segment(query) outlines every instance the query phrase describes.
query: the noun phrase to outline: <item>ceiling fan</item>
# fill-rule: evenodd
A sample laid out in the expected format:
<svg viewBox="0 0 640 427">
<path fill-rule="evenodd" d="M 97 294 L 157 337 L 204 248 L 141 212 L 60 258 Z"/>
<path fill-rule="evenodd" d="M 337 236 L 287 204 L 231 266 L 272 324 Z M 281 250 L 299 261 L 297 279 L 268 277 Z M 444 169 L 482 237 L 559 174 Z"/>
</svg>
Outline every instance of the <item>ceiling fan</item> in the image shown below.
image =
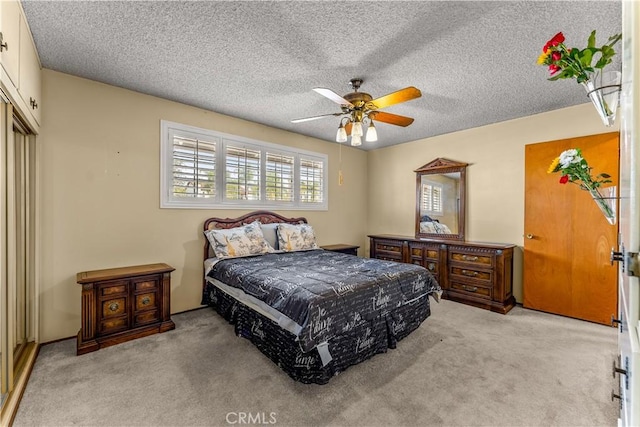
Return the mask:
<svg viewBox="0 0 640 427">
<path fill-rule="evenodd" d="M 363 133 L 363 122 L 368 121 L 366 141 L 377 141 L 377 132 L 373 123 L 375 121 L 406 127 L 415 120 L 409 117 L 383 112 L 379 110 L 393 105 L 421 97 L 420 90 L 411 86 L 375 99 L 370 94 L 358 91 L 363 81 L 362 79 L 351 79 L 349 83 L 353 89 L 351 93 L 341 96 L 329 89 L 323 88 L 314 88 L 313 90 L 340 105 L 342 111 L 338 113 L 333 113 L 304 118 L 294 119 L 291 123 L 299 123 L 334 116 L 342 116 L 336 138 L 336 142 L 347 142 L 347 135 L 351 135 L 351 146 L 360 146 Z"/>
</svg>

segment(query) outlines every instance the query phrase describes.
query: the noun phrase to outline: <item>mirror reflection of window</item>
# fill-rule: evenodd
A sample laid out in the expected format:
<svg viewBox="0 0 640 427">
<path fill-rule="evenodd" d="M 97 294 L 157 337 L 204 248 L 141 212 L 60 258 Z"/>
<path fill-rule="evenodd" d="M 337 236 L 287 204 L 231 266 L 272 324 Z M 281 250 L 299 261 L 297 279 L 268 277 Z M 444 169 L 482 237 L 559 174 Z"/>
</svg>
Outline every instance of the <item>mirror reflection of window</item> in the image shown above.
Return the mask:
<svg viewBox="0 0 640 427">
<path fill-rule="evenodd" d="M 442 214 L 443 206 L 443 199 L 442 201 L 443 190 L 442 186 L 431 183 L 425 183 L 422 187 L 422 211 L 426 213 L 435 214 Z"/>
</svg>

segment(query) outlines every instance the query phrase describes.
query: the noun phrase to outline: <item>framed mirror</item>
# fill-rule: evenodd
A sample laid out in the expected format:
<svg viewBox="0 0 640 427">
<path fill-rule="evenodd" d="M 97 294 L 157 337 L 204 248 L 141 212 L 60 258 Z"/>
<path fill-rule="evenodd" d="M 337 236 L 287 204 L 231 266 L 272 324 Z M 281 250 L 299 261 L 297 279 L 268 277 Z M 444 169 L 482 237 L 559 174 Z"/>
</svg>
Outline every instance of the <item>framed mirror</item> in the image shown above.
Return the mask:
<svg viewBox="0 0 640 427">
<path fill-rule="evenodd" d="M 426 239 L 455 240 L 465 240 L 466 171 L 467 164 L 442 158 L 438 158 L 415 170 L 416 174 L 416 204 L 415 237 Z"/>
</svg>

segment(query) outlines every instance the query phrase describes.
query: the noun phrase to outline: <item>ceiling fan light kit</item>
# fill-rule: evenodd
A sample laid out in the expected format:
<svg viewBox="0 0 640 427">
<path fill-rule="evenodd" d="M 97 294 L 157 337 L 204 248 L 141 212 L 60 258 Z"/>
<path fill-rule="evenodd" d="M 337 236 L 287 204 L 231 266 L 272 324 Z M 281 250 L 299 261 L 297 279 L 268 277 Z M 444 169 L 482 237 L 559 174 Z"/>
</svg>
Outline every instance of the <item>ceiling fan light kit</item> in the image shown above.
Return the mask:
<svg viewBox="0 0 640 427">
<path fill-rule="evenodd" d="M 349 83 L 353 89 L 351 93 L 341 96 L 329 89 L 323 88 L 314 88 L 313 90 L 340 105 L 342 112 L 326 114 L 292 120 L 293 124 L 333 116 L 342 116 L 336 136 L 336 142 L 347 142 L 349 134 L 351 138 L 351 146 L 360 146 L 362 136 L 364 136 L 363 125 L 368 123 L 365 141 L 374 142 L 378 140 L 377 132 L 373 120 L 380 122 L 406 127 L 415 120 L 412 118 L 379 111 L 378 110 L 389 106 L 421 97 L 421 91 L 411 86 L 375 99 L 369 93 L 358 92 L 363 79 L 352 79 Z"/>
</svg>

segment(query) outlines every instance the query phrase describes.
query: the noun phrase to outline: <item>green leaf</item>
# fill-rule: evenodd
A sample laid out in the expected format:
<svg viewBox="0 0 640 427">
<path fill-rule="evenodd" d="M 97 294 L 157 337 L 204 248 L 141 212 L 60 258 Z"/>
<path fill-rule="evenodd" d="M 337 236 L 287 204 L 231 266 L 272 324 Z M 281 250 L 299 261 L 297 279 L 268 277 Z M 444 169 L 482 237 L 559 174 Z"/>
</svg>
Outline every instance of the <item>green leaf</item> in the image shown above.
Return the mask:
<svg viewBox="0 0 640 427">
<path fill-rule="evenodd" d="M 570 69 L 566 69 L 549 78 L 547 79 L 550 81 L 554 81 L 565 78 L 569 78 L 573 76 L 573 71 Z"/>
<path fill-rule="evenodd" d="M 581 58 L 580 61 L 584 67 L 590 66 L 592 59 L 593 52 L 589 49 L 585 49 Z"/>
<path fill-rule="evenodd" d="M 596 37 L 596 30 L 593 30 L 590 35 L 588 39 L 588 46 L 589 48 L 593 48 L 595 47 Z"/>
<path fill-rule="evenodd" d="M 609 174 L 605 173 L 602 173 L 598 175 L 599 177 L 606 178 L 610 178 L 611 176 Z"/>
<path fill-rule="evenodd" d="M 622 39 L 622 34 L 615 34 L 617 35 L 610 36 L 608 42 L 609 42 L 609 46 L 612 46 Z"/>
</svg>

